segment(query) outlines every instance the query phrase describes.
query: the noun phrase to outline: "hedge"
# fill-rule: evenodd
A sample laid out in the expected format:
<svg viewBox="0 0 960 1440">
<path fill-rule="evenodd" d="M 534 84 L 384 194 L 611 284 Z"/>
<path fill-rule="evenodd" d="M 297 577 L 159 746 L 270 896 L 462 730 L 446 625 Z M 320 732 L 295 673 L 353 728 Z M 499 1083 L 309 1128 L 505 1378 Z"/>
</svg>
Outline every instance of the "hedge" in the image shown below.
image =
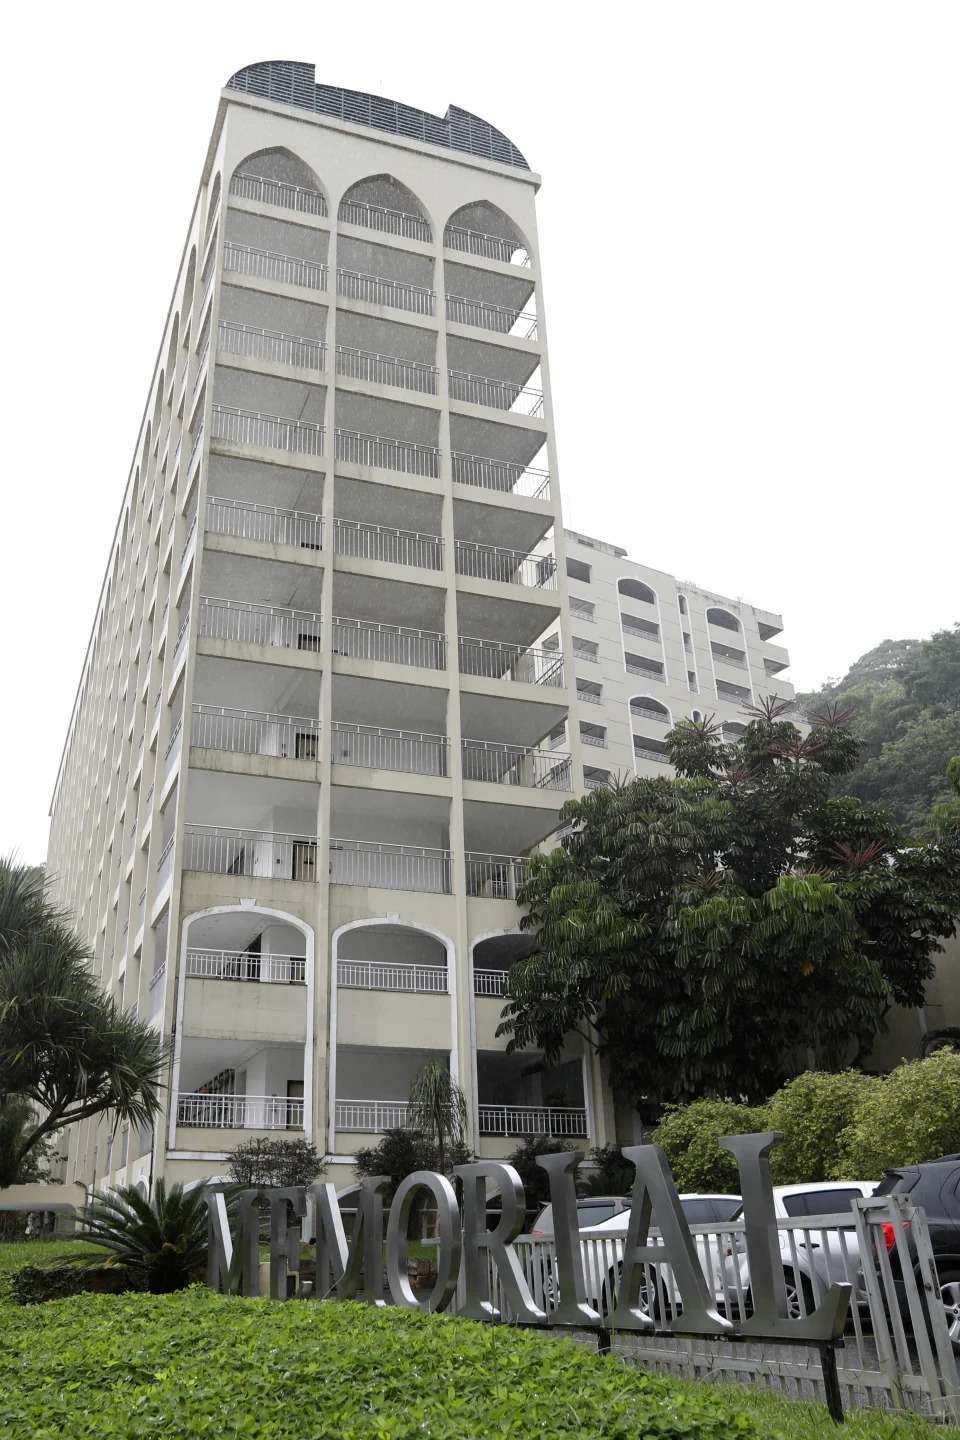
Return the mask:
<svg viewBox="0 0 960 1440">
<path fill-rule="evenodd" d="M 517 1440 L 588 1435 L 593 1440 L 754 1440 L 765 1433 L 730 1397 L 631 1369 L 570 1339 L 437 1316 L 337 1302 L 276 1302 L 223 1297 L 197 1287 L 174 1295 L 84 1296 L 32 1308 L 5 1310 L 0 1351 L 0 1433 L 8 1440 L 52 1440 L 166 1435 L 289 1440 L 465 1440 L 488 1435 Z"/>
</svg>

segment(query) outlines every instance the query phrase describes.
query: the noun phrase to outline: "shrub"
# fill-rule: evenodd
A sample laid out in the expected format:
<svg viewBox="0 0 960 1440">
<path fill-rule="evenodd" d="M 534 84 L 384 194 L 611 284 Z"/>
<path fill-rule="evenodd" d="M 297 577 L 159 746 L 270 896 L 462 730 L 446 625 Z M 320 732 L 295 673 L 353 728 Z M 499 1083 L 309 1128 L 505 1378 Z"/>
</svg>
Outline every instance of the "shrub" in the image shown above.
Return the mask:
<svg viewBox="0 0 960 1440">
<path fill-rule="evenodd" d="M 8 1310 L 0 1356 L 0 1431 L 11 1440 L 125 1440 L 134 1435 L 262 1437 L 266 1440 L 335 1437 L 339 1440 L 459 1440 L 459 1436 L 611 1440 L 645 1436 L 671 1440 L 759 1440 L 762 1428 L 742 1413 L 739 1403 L 706 1385 L 695 1386 L 614 1363 L 569 1340 L 462 1320 L 338 1302 L 287 1304 L 223 1297 L 198 1289 L 174 1296 L 79 1297 L 33 1311 Z"/>
<path fill-rule="evenodd" d="M 266 1138 L 249 1140 L 227 1155 L 234 1181 L 245 1186 L 280 1188 L 298 1185 L 309 1185 L 323 1176 L 326 1168 L 322 1157 L 313 1144 L 303 1139 Z"/>
<path fill-rule="evenodd" d="M 878 1178 L 885 1168 L 921 1163 L 960 1150 L 960 1053 L 943 1049 L 925 1059 L 902 1064 L 865 1095 L 842 1138 L 850 1174 L 862 1179 Z"/>
<path fill-rule="evenodd" d="M 609 1144 L 602 1147 L 593 1147 L 589 1153 L 589 1160 L 596 1168 L 582 1181 L 582 1193 L 589 1195 L 600 1195 L 621 1196 L 629 1194 L 632 1188 L 635 1176 L 635 1167 L 623 1158 L 620 1145 Z"/>
<path fill-rule="evenodd" d="M 142 1291 L 146 1289 L 145 1279 L 119 1267 L 83 1266 L 74 1264 L 45 1267 L 26 1265 L 10 1277 L 8 1289 L 9 1298 L 16 1304 L 24 1305 L 55 1300 L 88 1293 L 117 1295 L 131 1291 Z"/>
<path fill-rule="evenodd" d="M 769 1128 L 784 1132 L 784 1141 L 771 1153 L 771 1171 L 774 1184 L 785 1184 L 862 1178 L 849 1160 L 843 1135 L 853 1121 L 859 1106 L 885 1082 L 857 1071 L 848 1070 L 840 1073 L 807 1071 L 789 1082 L 774 1094 L 768 1103 Z"/>
<path fill-rule="evenodd" d="M 406 1176 L 420 1169 L 432 1170 L 436 1168 L 437 1158 L 436 1149 L 421 1131 L 411 1128 L 395 1128 L 385 1131 L 382 1138 L 375 1147 L 362 1147 L 356 1150 L 354 1169 L 358 1178 L 380 1175 L 389 1175 L 391 1179 L 391 1192 L 395 1191 Z"/>
<path fill-rule="evenodd" d="M 506 1162 L 517 1170 L 525 1192 L 527 1215 L 533 1217 L 549 1200 L 549 1178 L 547 1172 L 536 1163 L 536 1157 L 540 1155 L 569 1152 L 574 1148 L 569 1141 L 530 1136 L 524 1139 L 518 1147 L 506 1157 Z"/>
<path fill-rule="evenodd" d="M 734 1156 L 719 1147 L 720 1136 L 755 1133 L 771 1128 L 767 1110 L 762 1107 L 750 1107 L 729 1102 L 702 1100 L 687 1105 L 666 1107 L 664 1115 L 652 1137 L 653 1142 L 663 1146 L 679 1192 L 739 1194 L 739 1176 Z"/>
<path fill-rule="evenodd" d="M 185 1194 L 180 1184 L 173 1184 L 168 1191 L 162 1178 L 156 1181 L 152 1198 L 145 1200 L 136 1188 L 123 1186 L 111 1192 L 98 1193 L 79 1213 L 83 1238 L 96 1248 L 80 1265 L 106 1264 L 122 1268 L 156 1295 L 182 1289 L 201 1278 L 207 1257 L 207 1208 L 200 1188 Z"/>
</svg>

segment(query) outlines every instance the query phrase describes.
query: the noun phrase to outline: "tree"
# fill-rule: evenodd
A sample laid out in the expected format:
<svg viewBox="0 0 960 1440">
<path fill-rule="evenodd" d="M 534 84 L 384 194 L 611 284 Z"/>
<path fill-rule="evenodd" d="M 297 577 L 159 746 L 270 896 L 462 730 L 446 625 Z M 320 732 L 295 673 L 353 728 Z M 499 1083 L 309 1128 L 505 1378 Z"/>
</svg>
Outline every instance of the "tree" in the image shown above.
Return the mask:
<svg viewBox="0 0 960 1440">
<path fill-rule="evenodd" d="M 409 1094 L 409 1120 L 412 1127 L 421 1131 L 435 1147 L 440 1171 L 446 1172 L 451 1148 L 462 1149 L 467 1126 L 467 1107 L 463 1092 L 446 1067 L 436 1059 L 431 1059 L 412 1081 Z"/>
<path fill-rule="evenodd" d="M 550 1199 L 548 1172 L 537 1164 L 537 1157 L 541 1155 L 570 1152 L 574 1147 L 567 1140 L 528 1136 L 508 1156 L 506 1162 L 517 1171 L 524 1188 L 527 1216 L 533 1218 Z M 574 1182 L 579 1189 L 579 1178 Z"/>
<path fill-rule="evenodd" d="M 27 1154 L 63 1126 L 106 1112 L 136 1127 L 149 1124 L 157 1112 L 166 1050 L 156 1029 L 126 1013 L 100 989 L 89 966 L 91 951 L 70 928 L 64 915 L 45 899 L 42 872 L 0 859 L 0 1114 L 12 1099 L 31 1103 L 33 1117 L 18 1131 L 6 1124 L 0 1132 L 0 1188 L 12 1184 Z"/>
<path fill-rule="evenodd" d="M 830 799 L 831 785 L 855 765 L 860 747 L 845 714 L 831 710 L 813 717 L 806 738 L 775 703 L 753 715 L 740 741 L 727 745 L 713 722 L 682 722 L 666 735 L 677 778 L 639 779 L 595 791 L 564 806 L 560 820 L 574 827 L 552 854 L 532 858 L 520 898 L 529 910 L 520 925 L 536 935 L 536 949 L 512 966 L 499 1033 L 509 1036 L 509 1049 L 536 1048 L 555 1060 L 569 1034 L 577 1034 L 606 1058 L 615 1090 L 636 1106 L 645 1098 L 677 1103 L 703 1097 L 760 1102 L 793 1075 L 808 1067 L 841 1069 L 868 1052 L 891 1004 L 919 1005 L 940 938 L 951 934 L 960 905 L 960 843 L 954 834 L 934 844 L 910 845 L 888 816 L 849 799 Z"/>
<path fill-rule="evenodd" d="M 878 1179 L 886 1168 L 917 1164 L 960 1150 L 960 1053 L 944 1048 L 924 1059 L 900 1065 L 862 1098 L 851 1123 L 842 1136 L 847 1175 L 862 1179 Z"/>
<path fill-rule="evenodd" d="M 635 1167 L 624 1159 L 619 1145 L 609 1144 L 602 1147 L 593 1147 L 589 1153 L 589 1160 L 595 1168 L 582 1181 L 582 1194 L 589 1195 L 624 1196 L 632 1190 L 635 1174 Z"/>
<path fill-rule="evenodd" d="M 806 1071 L 789 1082 L 772 1096 L 767 1107 L 770 1129 L 783 1132 L 785 1140 L 771 1153 L 771 1172 L 775 1184 L 805 1183 L 862 1178 L 851 1168 L 843 1134 L 853 1122 L 860 1106 L 885 1082 L 857 1071 L 848 1070 L 839 1073 Z"/>
<path fill-rule="evenodd" d="M 376 1146 L 358 1148 L 355 1155 L 354 1169 L 359 1180 L 369 1176 L 390 1175 L 390 1192 L 394 1193 L 402 1181 L 417 1170 L 437 1170 L 438 1158 L 436 1148 L 421 1131 L 409 1128 L 394 1128 L 386 1131 Z"/>
<path fill-rule="evenodd" d="M 245 1186 L 278 1188 L 301 1185 L 307 1186 L 322 1178 L 326 1168 L 323 1158 L 314 1145 L 304 1139 L 265 1138 L 249 1140 L 227 1155 L 234 1181 Z"/>
<path fill-rule="evenodd" d="M 98 1248 L 91 1255 L 70 1256 L 67 1264 L 121 1266 L 143 1282 L 152 1294 L 168 1294 L 201 1280 L 207 1257 L 207 1209 L 200 1186 L 186 1194 L 180 1184 L 173 1184 L 168 1191 L 162 1178 L 156 1181 L 152 1199 L 145 1199 L 136 1188 L 123 1186 L 114 1191 L 99 1193 L 80 1212 L 79 1221 L 83 1239 Z"/>
<path fill-rule="evenodd" d="M 679 1192 L 738 1194 L 740 1186 L 738 1169 L 734 1155 L 718 1146 L 721 1136 L 764 1132 L 771 1128 L 766 1110 L 727 1102 L 700 1100 L 684 1106 L 669 1106 L 652 1137 L 653 1142 L 663 1146 Z"/>
</svg>

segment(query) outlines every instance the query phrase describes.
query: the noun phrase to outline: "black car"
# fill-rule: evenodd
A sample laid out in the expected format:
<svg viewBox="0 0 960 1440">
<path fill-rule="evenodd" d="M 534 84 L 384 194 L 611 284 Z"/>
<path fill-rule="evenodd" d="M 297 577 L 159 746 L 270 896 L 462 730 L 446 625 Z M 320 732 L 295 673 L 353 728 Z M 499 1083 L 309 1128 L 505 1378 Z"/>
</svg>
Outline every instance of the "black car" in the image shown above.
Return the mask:
<svg viewBox="0 0 960 1440">
<path fill-rule="evenodd" d="M 927 1163 L 885 1171 L 874 1195 L 897 1194 L 908 1195 L 913 1206 L 923 1209 L 927 1218 L 932 1248 L 951 1342 L 955 1353 L 960 1354 L 960 1154 L 952 1154 Z M 888 1250 L 892 1250 L 894 1239 L 893 1226 L 883 1226 Z"/>
</svg>

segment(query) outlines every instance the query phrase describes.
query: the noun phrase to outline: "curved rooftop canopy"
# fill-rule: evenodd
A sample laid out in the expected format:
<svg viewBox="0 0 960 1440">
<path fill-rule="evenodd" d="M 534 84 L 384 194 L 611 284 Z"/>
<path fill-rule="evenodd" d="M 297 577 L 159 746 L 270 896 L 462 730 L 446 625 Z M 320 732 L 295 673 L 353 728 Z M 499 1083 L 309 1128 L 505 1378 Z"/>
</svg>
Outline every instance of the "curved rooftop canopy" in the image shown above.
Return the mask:
<svg viewBox="0 0 960 1440">
<path fill-rule="evenodd" d="M 443 118 L 377 95 L 315 83 L 315 65 L 290 61 L 267 61 L 244 67 L 231 77 L 225 88 L 244 92 L 279 103 L 306 109 L 349 123 L 366 126 L 499 163 L 530 170 L 525 158 L 507 137 L 479 117 L 451 104 Z"/>
</svg>

